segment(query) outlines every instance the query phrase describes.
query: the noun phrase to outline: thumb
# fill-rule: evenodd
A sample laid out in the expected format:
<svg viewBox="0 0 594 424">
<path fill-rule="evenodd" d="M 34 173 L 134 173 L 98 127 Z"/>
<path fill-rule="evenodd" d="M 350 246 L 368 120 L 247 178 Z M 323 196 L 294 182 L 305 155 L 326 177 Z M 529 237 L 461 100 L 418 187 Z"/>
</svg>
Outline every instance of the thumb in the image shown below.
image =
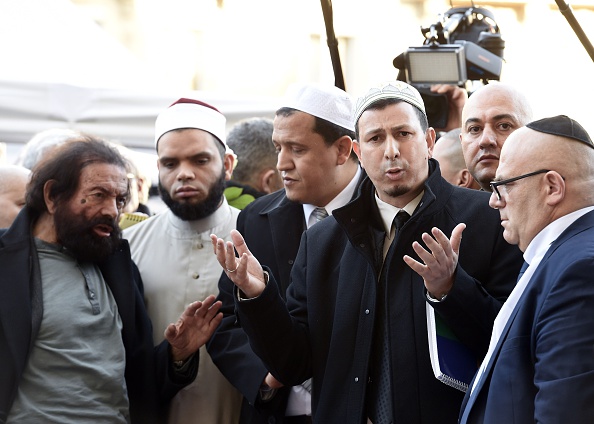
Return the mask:
<svg viewBox="0 0 594 424">
<path fill-rule="evenodd" d="M 462 234 L 466 226 L 464 223 L 459 223 L 453 230 L 451 234 L 451 238 L 450 241 L 453 251 L 457 254 L 459 253 L 459 249 L 461 242 L 462 238 Z"/>
</svg>

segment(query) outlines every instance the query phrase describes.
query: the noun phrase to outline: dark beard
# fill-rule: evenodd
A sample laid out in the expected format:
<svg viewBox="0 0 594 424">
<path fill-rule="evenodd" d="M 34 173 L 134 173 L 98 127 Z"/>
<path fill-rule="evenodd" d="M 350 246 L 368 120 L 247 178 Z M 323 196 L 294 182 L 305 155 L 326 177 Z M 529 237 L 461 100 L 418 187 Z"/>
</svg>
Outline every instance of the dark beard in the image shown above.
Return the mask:
<svg viewBox="0 0 594 424">
<path fill-rule="evenodd" d="M 225 187 L 225 170 L 223 169 L 220 177 L 209 189 L 207 197 L 199 203 L 195 204 L 183 203 L 172 199 L 168 191 L 162 185 L 160 181 L 158 186 L 161 199 L 176 216 L 185 221 L 192 221 L 202 219 L 209 216 L 215 212 L 221 203 Z"/>
<path fill-rule="evenodd" d="M 106 217 L 102 217 L 96 218 L 90 221 L 79 215 L 71 213 L 65 206 L 61 205 L 56 210 L 54 217 L 54 222 L 56 229 L 58 243 L 65 247 L 79 262 L 99 262 L 105 259 L 116 250 L 121 241 L 121 231 L 116 220 Z M 99 236 L 93 231 L 93 227 L 102 224 L 107 225 L 113 228 L 109 237 L 103 237 Z"/>
</svg>

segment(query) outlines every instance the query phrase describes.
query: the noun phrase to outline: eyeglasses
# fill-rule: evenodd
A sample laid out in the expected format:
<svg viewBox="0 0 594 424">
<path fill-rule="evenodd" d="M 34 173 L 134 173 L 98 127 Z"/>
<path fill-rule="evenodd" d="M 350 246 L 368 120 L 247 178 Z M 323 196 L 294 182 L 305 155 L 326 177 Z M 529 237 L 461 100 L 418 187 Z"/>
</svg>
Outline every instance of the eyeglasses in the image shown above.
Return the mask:
<svg viewBox="0 0 594 424">
<path fill-rule="evenodd" d="M 490 186 L 492 190 L 496 195 L 498 200 L 501 200 L 501 195 L 498 189 L 499 186 L 503 186 L 510 183 L 532 176 L 544 173 L 550 172 L 550 170 L 544 169 L 536 171 L 508 179 L 499 181 L 494 181 L 490 182 Z"/>
</svg>

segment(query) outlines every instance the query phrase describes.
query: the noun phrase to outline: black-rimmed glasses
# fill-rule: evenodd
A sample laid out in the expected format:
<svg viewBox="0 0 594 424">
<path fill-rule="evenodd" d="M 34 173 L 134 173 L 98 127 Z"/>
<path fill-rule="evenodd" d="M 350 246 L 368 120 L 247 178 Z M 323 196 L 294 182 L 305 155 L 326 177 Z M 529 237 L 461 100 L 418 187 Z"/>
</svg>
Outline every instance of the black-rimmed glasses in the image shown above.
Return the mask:
<svg viewBox="0 0 594 424">
<path fill-rule="evenodd" d="M 490 182 L 490 186 L 492 190 L 496 195 L 498 200 L 501 200 L 501 195 L 498 189 L 498 187 L 532 176 L 544 173 L 551 172 L 547 169 L 542 169 L 537 171 L 536 171 L 511 178 L 504 180 L 498 181 L 494 181 Z"/>
</svg>

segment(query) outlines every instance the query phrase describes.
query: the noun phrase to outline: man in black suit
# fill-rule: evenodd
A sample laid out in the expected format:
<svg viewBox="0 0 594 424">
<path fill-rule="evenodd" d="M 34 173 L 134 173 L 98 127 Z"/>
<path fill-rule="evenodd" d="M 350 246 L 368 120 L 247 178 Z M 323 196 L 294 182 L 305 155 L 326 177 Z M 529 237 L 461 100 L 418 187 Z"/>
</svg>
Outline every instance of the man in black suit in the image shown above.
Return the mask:
<svg viewBox="0 0 594 424">
<path fill-rule="evenodd" d="M 269 267 L 279 285 L 279 291 L 283 297 L 288 286 L 291 269 L 296 256 L 302 232 L 318 221 L 316 207 L 325 208 L 328 215 L 352 199 L 363 174 L 351 146 L 354 135 L 352 121 L 352 101 L 347 93 L 333 86 L 308 84 L 290 86 L 281 107 L 276 113 L 272 140 L 278 153 L 277 167 L 282 176 L 285 189 L 257 199 L 242 211 L 238 217 L 237 228 L 245 237 L 257 258 Z M 270 375 L 261 360 L 252 352 L 245 334 L 236 319 L 234 312 L 233 284 L 223 272 L 219 284 L 219 298 L 223 303 L 224 320 L 207 345 L 212 359 L 229 381 L 244 394 L 241 423 L 268 423 L 273 416 L 277 423 L 306 422 L 311 415 L 310 394 L 305 386 L 284 387 Z"/>
<path fill-rule="evenodd" d="M 436 132 L 429 126 L 422 98 L 415 88 L 401 81 L 394 81 L 371 89 L 358 101 L 355 116 L 357 135 L 354 148 L 368 177 L 361 183 L 358 197 L 304 233 L 292 271 L 285 303 L 279 294 L 274 274 L 262 268 L 238 232 L 231 231 L 233 243 L 211 236 L 217 258 L 237 287 L 234 293 L 237 315 L 253 349 L 264 362 L 272 375 L 285 384 L 297 384 L 312 377 L 312 415 L 314 423 L 359 424 L 366 423 L 455 424 L 464 393 L 435 376 L 431 363 L 428 338 L 427 311 L 433 311 L 479 361 L 486 352 L 494 319 L 514 285 L 522 260 L 520 251 L 504 242 L 497 214 L 488 206 L 488 193 L 452 186 L 441 177 L 438 162 L 431 158 Z"/>
</svg>

